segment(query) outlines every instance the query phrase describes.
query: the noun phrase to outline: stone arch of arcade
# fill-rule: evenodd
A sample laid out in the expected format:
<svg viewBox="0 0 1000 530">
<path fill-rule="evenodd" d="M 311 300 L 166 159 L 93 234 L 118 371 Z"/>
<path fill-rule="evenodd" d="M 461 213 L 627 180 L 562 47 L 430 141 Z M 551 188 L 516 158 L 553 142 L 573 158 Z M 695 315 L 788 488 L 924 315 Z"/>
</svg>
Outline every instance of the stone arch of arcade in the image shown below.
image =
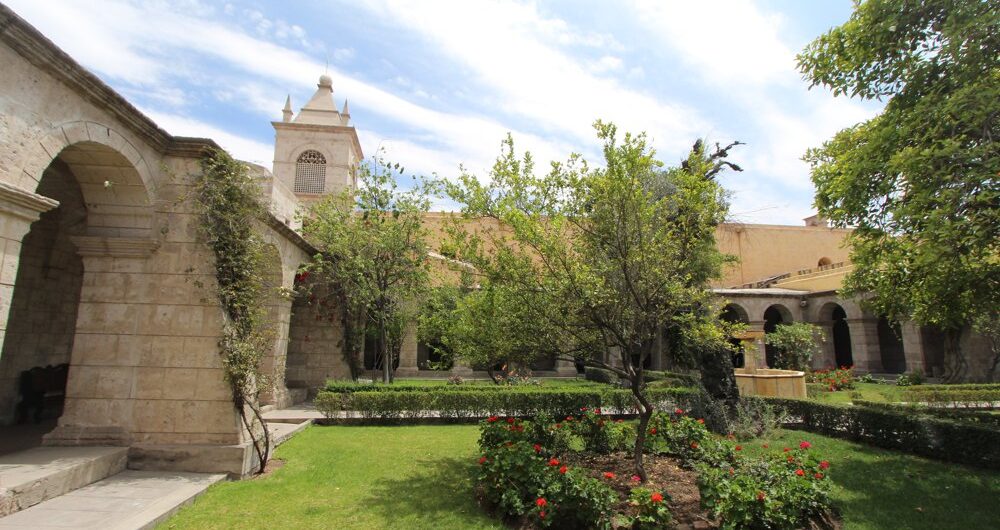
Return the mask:
<svg viewBox="0 0 1000 530">
<path fill-rule="evenodd" d="M 792 312 L 783 304 L 777 303 L 767 307 L 763 314 L 763 322 L 764 320 L 763 330 L 765 334 L 774 332 L 778 325 L 787 324 L 794 322 Z M 765 355 L 767 366 L 774 366 L 776 352 L 773 347 L 769 345 L 765 345 Z"/>
</svg>

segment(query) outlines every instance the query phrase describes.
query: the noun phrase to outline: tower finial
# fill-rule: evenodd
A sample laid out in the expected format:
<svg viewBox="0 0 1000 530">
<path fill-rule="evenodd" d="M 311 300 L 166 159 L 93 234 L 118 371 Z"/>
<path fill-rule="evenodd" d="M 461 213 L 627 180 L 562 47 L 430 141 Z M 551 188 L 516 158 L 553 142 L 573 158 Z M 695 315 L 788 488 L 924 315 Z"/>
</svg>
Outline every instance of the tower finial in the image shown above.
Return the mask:
<svg viewBox="0 0 1000 530">
<path fill-rule="evenodd" d="M 282 111 L 283 115 L 283 122 L 289 122 L 292 120 L 293 112 L 291 107 L 290 94 L 286 97 L 286 101 Z"/>
</svg>

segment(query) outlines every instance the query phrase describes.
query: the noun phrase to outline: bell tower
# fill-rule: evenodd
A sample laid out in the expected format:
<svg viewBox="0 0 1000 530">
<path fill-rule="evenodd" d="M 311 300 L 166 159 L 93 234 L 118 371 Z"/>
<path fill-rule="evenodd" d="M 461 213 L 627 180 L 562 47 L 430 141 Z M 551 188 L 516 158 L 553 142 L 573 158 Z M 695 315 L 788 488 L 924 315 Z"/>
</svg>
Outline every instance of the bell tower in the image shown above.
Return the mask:
<svg viewBox="0 0 1000 530">
<path fill-rule="evenodd" d="M 302 107 L 296 116 L 292 110 L 290 96 L 286 99 L 282 121 L 272 122 L 275 132 L 275 146 L 273 166 L 274 177 L 295 194 L 300 201 L 307 203 L 329 194 L 340 194 L 346 189 L 355 187 L 354 166 L 364 158 L 355 128 L 350 123 L 350 115 L 346 99 L 341 110 L 337 110 L 333 95 L 332 78 L 324 74 L 319 79 L 316 91 L 310 100 Z"/>
</svg>

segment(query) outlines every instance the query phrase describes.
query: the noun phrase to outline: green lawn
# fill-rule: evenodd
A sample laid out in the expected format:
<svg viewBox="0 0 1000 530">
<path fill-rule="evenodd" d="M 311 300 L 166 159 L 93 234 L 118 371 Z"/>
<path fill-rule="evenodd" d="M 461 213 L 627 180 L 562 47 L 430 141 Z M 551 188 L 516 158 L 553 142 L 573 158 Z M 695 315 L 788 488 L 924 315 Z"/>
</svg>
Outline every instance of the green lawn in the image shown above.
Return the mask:
<svg viewBox="0 0 1000 530">
<path fill-rule="evenodd" d="M 477 426 L 348 427 L 311 427 L 278 449 L 277 455 L 288 463 L 266 478 L 214 485 L 211 490 L 160 528 L 414 528 L 458 529 L 503 528 L 480 512 L 473 498 L 471 472 L 475 466 Z M 768 441 L 773 451 L 806 440 L 831 463 L 830 476 L 836 486 L 832 495 L 843 513 L 847 529 L 898 529 L 995 528 L 1000 516 L 1000 473 L 974 470 L 803 432 L 783 431 Z M 743 444 L 748 452 L 760 451 L 761 440 Z"/>
<path fill-rule="evenodd" d="M 406 427 L 311 427 L 280 447 L 275 455 L 288 463 L 265 478 L 219 484 L 159 528 L 250 528 L 425 529 L 475 529 L 504 528 L 481 512 L 474 498 L 471 474 L 476 464 L 478 429 L 474 426 L 410 426 Z"/>
<path fill-rule="evenodd" d="M 855 388 L 852 390 L 845 390 L 834 392 L 822 392 L 812 399 L 826 403 L 849 403 L 856 399 L 854 396 L 860 394 L 860 399 L 868 401 L 879 402 L 896 402 L 901 401 L 901 394 L 906 387 L 900 387 L 892 385 L 873 383 L 855 383 Z"/>
</svg>

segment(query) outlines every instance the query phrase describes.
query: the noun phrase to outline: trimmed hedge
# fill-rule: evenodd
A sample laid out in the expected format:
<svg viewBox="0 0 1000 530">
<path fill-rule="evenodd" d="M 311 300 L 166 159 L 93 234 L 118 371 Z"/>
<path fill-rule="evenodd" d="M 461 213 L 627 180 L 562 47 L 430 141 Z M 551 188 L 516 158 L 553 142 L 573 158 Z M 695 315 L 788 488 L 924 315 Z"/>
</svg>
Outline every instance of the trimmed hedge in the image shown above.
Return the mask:
<svg viewBox="0 0 1000 530">
<path fill-rule="evenodd" d="M 1000 401 L 1000 388 L 992 389 L 945 389 L 941 388 L 923 389 L 919 387 L 912 387 L 902 392 L 902 400 L 909 402 L 946 403 L 976 407 Z"/>
<path fill-rule="evenodd" d="M 897 410 L 864 406 L 835 405 L 823 404 L 808 400 L 773 398 L 765 398 L 766 401 L 785 410 L 789 415 L 800 420 L 803 428 L 809 431 L 869 444 L 880 447 L 899 450 L 931 458 L 996 469 L 1000 469 L 1000 429 L 914 414 L 909 410 Z"/>
<path fill-rule="evenodd" d="M 950 408 L 932 407 L 912 404 L 898 403 L 875 402 L 860 400 L 853 400 L 854 405 L 872 408 L 883 409 L 913 415 L 923 415 L 931 417 L 982 425 L 991 428 L 1000 429 L 1000 415 L 977 411 Z"/>
<path fill-rule="evenodd" d="M 963 391 L 970 390 L 991 390 L 1000 391 L 1000 383 L 968 383 L 966 384 L 931 384 L 917 385 L 907 389 L 907 391 L 921 392 L 924 391 L 959 390 Z"/>
<path fill-rule="evenodd" d="M 664 385 L 675 386 L 698 386 L 700 383 L 700 378 L 695 375 L 664 371 L 644 370 L 643 375 L 645 383 L 660 382 L 664 382 Z M 596 367 L 585 367 L 585 379 L 591 381 L 613 385 L 618 385 L 621 379 L 616 373 L 609 370 Z"/>
<path fill-rule="evenodd" d="M 503 392 L 485 392 L 437 389 L 408 392 L 390 391 L 320 392 L 315 400 L 316 408 L 328 418 L 333 418 L 341 411 L 358 413 L 362 418 L 385 420 L 428 417 L 463 418 L 477 418 L 493 415 L 516 416 L 562 417 L 579 413 L 582 408 L 602 408 L 610 413 L 623 414 L 635 414 L 631 391 L 614 389 L 588 390 L 548 390 L 536 389 Z M 702 416 L 707 411 L 710 398 L 698 390 L 685 388 L 658 388 L 647 390 L 647 396 L 655 403 L 664 408 L 679 406 Z"/>
<path fill-rule="evenodd" d="M 618 385 L 619 376 L 615 373 L 609 370 L 596 367 L 586 367 L 584 372 L 586 380 L 596 382 L 613 385 Z"/>
</svg>

